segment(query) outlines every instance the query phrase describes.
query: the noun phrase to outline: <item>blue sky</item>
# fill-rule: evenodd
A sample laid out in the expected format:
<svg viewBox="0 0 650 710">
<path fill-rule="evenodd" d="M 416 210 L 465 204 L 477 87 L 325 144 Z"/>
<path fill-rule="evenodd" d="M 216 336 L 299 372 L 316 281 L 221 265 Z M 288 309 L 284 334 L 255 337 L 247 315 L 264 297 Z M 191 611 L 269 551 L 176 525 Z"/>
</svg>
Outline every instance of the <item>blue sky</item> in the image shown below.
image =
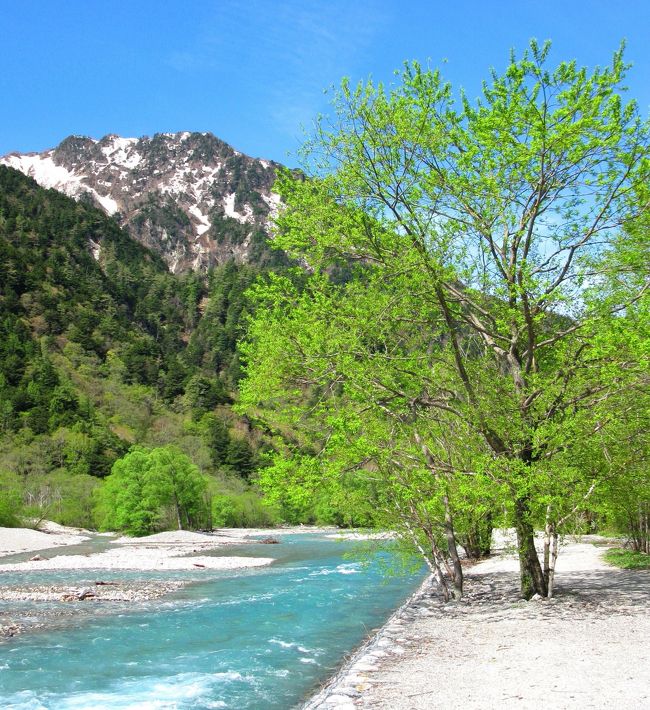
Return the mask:
<svg viewBox="0 0 650 710">
<path fill-rule="evenodd" d="M 295 152 L 315 115 L 328 109 L 324 89 L 345 77 L 388 81 L 407 58 L 442 66 L 445 77 L 475 96 L 491 65 L 500 70 L 507 64 L 510 48 L 523 49 L 531 37 L 553 39 L 553 60 L 576 58 L 582 65 L 606 64 L 622 38 L 627 39 L 627 57 L 634 65 L 628 78 L 629 96 L 638 100 L 646 117 L 650 103 L 650 0 L 440 0 L 332 0 L 320 2 L 307 0 L 167 0 L 0 0 L 0 155 L 13 151 L 39 151 L 52 146 L 71 133 L 100 137 L 110 132 L 130 137 L 179 130 L 211 131 L 245 153 L 295 165 Z"/>
</svg>

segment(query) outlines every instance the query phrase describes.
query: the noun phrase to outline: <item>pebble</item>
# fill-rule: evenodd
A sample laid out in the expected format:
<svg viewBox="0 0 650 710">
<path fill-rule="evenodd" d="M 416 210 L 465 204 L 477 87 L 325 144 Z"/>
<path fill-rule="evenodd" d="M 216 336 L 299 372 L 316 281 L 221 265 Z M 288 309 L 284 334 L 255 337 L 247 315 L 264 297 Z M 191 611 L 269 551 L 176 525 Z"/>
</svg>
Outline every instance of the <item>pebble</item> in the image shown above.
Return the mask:
<svg viewBox="0 0 650 710">
<path fill-rule="evenodd" d="M 352 670 L 357 671 L 368 672 L 377 670 L 377 665 L 370 663 L 359 662 L 352 665 Z"/>
<path fill-rule="evenodd" d="M 336 710 L 355 710 L 355 705 L 348 696 L 341 695 L 336 694 L 329 696 L 326 707 L 336 708 Z"/>
<path fill-rule="evenodd" d="M 22 627 L 17 624 L 0 625 L 0 637 L 10 638 L 22 632 Z"/>
<path fill-rule="evenodd" d="M 342 686 L 344 687 L 337 688 L 337 694 L 350 697 L 356 697 L 360 696 L 360 692 L 356 689 L 352 687 Z"/>
</svg>

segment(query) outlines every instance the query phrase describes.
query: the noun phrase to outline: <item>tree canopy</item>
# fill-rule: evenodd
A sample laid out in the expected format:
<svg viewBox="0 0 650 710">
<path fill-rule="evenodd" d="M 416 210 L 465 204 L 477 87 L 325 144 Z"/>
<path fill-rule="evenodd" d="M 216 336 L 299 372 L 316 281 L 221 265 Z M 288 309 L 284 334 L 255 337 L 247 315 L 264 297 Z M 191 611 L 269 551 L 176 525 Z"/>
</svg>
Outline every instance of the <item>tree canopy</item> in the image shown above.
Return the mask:
<svg viewBox="0 0 650 710">
<path fill-rule="evenodd" d="M 202 527 L 208 523 L 207 502 L 205 496 L 207 485 L 206 479 L 188 457 L 175 447 L 167 446 L 150 449 L 135 446 L 122 458 L 115 462 L 111 471 L 99 493 L 99 504 L 103 514 L 103 529 L 120 530 L 136 536 L 148 534 L 167 527 L 170 516 L 178 529 Z"/>
<path fill-rule="evenodd" d="M 278 187 L 285 206 L 277 221 L 275 243 L 312 270 L 308 285 L 297 287 L 290 277 L 272 277 L 254 291 L 259 307 L 244 348 L 247 378 L 242 387 L 241 409 L 264 421 L 282 441 L 276 465 L 264 473 L 269 488 L 316 486 L 355 474 L 392 522 L 426 556 L 446 594 L 449 580 L 460 595 L 463 579 L 455 544 L 484 538 L 491 516 L 504 514 L 516 526 L 523 596 L 551 594 L 558 533 L 612 473 L 595 443 L 621 423 L 618 406 L 626 396 L 648 397 L 647 301 L 648 128 L 634 104 L 621 98 L 626 68 L 621 48 L 607 67 L 588 70 L 568 61 L 549 69 L 550 45 L 533 43 L 500 74 L 493 71 L 476 102 L 455 93 L 438 72 L 407 63 L 394 86 L 344 83 L 333 100 L 333 115 L 321 121 L 315 136 L 305 147 L 305 180 L 286 173 Z M 541 560 L 535 548 L 535 526 L 546 528 L 546 548 Z M 338 266 L 355 267 L 355 279 L 343 282 L 333 277 Z"/>
</svg>

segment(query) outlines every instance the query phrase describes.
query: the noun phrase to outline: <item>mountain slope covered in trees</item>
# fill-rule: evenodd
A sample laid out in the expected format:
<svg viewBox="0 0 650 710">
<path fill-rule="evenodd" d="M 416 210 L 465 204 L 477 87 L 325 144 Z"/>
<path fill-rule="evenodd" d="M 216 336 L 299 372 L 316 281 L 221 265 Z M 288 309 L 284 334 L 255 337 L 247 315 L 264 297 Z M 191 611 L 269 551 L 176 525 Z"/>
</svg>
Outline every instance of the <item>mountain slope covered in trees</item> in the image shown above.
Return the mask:
<svg viewBox="0 0 650 710">
<path fill-rule="evenodd" d="M 0 486 L 5 501 L 22 499 L 33 514 L 51 517 L 66 523 L 93 525 L 94 489 L 132 445 L 163 446 L 173 442 L 213 479 L 213 492 L 235 498 L 247 497 L 248 509 L 260 508 L 259 496 L 249 490 L 248 480 L 259 462 L 259 435 L 229 409 L 239 373 L 235 345 L 247 307 L 244 292 L 260 271 L 257 267 L 230 263 L 204 274 L 172 275 L 161 256 L 138 243 L 99 209 L 37 185 L 34 180 L 11 168 L 0 166 L 0 426 Z"/>
</svg>

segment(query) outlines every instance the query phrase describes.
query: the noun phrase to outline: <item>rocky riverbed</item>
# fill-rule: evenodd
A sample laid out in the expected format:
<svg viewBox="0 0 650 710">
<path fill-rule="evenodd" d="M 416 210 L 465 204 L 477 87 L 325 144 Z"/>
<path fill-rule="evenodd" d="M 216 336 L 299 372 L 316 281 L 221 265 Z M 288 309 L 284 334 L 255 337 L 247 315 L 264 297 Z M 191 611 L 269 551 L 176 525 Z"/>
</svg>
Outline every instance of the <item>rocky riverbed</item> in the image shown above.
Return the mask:
<svg viewBox="0 0 650 710">
<path fill-rule="evenodd" d="M 150 582 L 134 581 L 109 581 L 98 580 L 80 585 L 49 584 L 31 585 L 8 585 L 0 586 L 0 602 L 35 602 L 40 604 L 37 611 L 23 614 L 15 608 L 10 612 L 0 612 L 0 640 L 11 638 L 26 631 L 56 626 L 69 620 L 80 612 L 79 605 L 107 605 L 106 611 L 110 611 L 110 607 L 129 605 L 155 600 L 177 591 L 186 584 L 181 581 Z M 51 604 L 65 601 L 67 609 L 60 604 Z"/>
<path fill-rule="evenodd" d="M 59 585 L 11 585 L 0 588 L 0 601 L 23 601 L 46 602 L 60 601 L 73 602 L 140 602 L 159 598 L 184 586 L 184 582 L 158 582 L 154 584 L 135 581 L 112 581 L 108 582 L 99 580 L 91 584 L 81 586 Z"/>
<path fill-rule="evenodd" d="M 274 560 L 272 556 L 248 557 L 210 554 L 214 550 L 253 542 L 266 543 L 267 547 L 260 546 L 260 551 L 269 552 L 288 534 L 299 532 L 320 532 L 334 534 L 335 529 L 306 527 L 271 529 L 221 529 L 212 533 L 185 531 L 168 531 L 140 538 L 122 537 L 63 526 L 43 520 L 37 530 L 26 528 L 0 528 L 0 640 L 6 640 L 26 631 L 63 625 L 76 615 L 88 613 L 113 613 L 161 598 L 187 585 L 191 581 L 146 581 L 133 579 L 133 572 L 156 573 L 182 571 L 200 575 L 216 570 L 233 570 L 270 565 Z M 50 572 L 54 574 L 61 571 L 84 572 L 85 582 L 77 584 L 32 584 L 8 582 L 2 573 L 16 574 Z M 129 579 L 120 579 L 122 571 Z"/>
</svg>

